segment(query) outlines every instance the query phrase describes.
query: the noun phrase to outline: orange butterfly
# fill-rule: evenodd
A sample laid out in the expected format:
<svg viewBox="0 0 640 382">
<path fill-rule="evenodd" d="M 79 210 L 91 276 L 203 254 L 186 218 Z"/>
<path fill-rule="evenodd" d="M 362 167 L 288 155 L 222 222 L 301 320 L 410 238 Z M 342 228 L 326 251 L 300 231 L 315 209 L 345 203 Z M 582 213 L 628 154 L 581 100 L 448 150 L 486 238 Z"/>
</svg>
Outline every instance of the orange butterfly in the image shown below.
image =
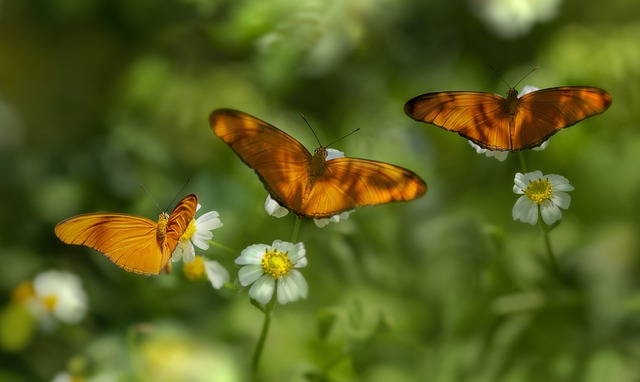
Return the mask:
<svg viewBox="0 0 640 382">
<path fill-rule="evenodd" d="M 408 201 L 423 195 L 427 189 L 426 183 L 414 173 L 406 169 L 386 163 L 363 159 L 347 158 L 326 159 L 326 147 L 318 147 L 313 155 L 299 142 L 289 135 L 264 121 L 239 111 L 227 109 L 220 109 L 212 112 L 209 120 L 213 132 L 233 149 L 242 160 L 255 171 L 272 197 L 282 205 L 300 217 L 325 218 L 356 207 L 381 204 L 396 201 Z"/>
<path fill-rule="evenodd" d="M 168 262 L 181 237 L 195 216 L 198 200 L 196 194 L 189 194 L 179 202 L 171 214 L 164 213 L 160 215 L 157 223 L 148 219 L 126 214 L 95 213 L 78 215 L 67 219 L 57 224 L 55 228 L 55 233 L 62 242 L 69 244 L 84 245 L 102 252 L 108 258 L 117 265 L 127 271 L 147 275 L 156 275 L 164 268 L 169 266 Z"/>
<path fill-rule="evenodd" d="M 570 86 L 544 89 L 528 93 L 519 98 L 517 91 L 510 87 L 506 98 L 491 93 L 462 91 L 427 93 L 408 100 L 404 107 L 405 113 L 413 119 L 431 124 L 459 134 L 486 149 L 502 151 L 515 151 L 532 148 L 538 146 L 561 129 L 568 127 L 588 117 L 602 113 L 610 106 L 612 99 L 608 92 L 595 87 Z"/>
</svg>

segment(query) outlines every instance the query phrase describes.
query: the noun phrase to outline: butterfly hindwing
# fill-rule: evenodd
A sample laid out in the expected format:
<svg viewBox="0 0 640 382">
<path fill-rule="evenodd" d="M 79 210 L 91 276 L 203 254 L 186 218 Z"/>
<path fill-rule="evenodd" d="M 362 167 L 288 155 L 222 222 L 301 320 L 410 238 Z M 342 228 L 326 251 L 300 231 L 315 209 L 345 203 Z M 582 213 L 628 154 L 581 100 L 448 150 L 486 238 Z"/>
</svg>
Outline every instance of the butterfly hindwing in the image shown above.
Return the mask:
<svg viewBox="0 0 640 382">
<path fill-rule="evenodd" d="M 312 217 L 327 217 L 358 206 L 373 205 L 399 201 L 408 201 L 421 196 L 426 192 L 427 187 L 425 182 L 414 173 L 401 167 L 377 161 L 353 158 L 337 158 L 326 162 L 325 173 L 314 182 L 314 186 L 309 193 L 308 202 L 303 211 L 304 215 Z M 324 211 L 320 215 L 315 211 Z"/>
</svg>

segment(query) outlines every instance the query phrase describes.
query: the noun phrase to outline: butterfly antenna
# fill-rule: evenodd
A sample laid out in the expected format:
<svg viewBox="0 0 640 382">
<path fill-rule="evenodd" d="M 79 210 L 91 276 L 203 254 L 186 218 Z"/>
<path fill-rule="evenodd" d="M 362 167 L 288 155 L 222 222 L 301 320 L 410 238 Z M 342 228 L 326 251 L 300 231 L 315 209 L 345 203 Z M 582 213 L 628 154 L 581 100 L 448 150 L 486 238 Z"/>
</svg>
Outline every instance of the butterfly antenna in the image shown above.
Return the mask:
<svg viewBox="0 0 640 382">
<path fill-rule="evenodd" d="M 330 147 L 334 144 L 343 139 L 351 135 L 360 130 L 360 128 L 358 128 L 342 137 L 336 140 L 325 146 L 322 145 L 317 135 L 305 117 L 301 114 L 302 118 L 311 130 L 315 137 L 320 147 Z"/>
<path fill-rule="evenodd" d="M 312 132 L 316 139 L 318 143 L 319 147 L 323 147 L 317 135 L 314 130 L 311 126 L 306 118 L 302 113 L 300 116 L 305 122 Z"/>
<path fill-rule="evenodd" d="M 332 142 L 328 145 L 325 147 L 330 147 L 334 144 L 343 139 L 346 138 L 351 135 L 355 133 L 361 129 L 359 127 L 351 132 Z"/>
<path fill-rule="evenodd" d="M 539 69 L 539 66 L 537 66 L 532 69 L 523 77 L 518 81 L 514 87 L 515 89 L 518 86 L 521 81 L 522 81 L 532 73 L 538 69 Z"/>
<path fill-rule="evenodd" d="M 163 211 L 168 211 L 169 207 L 174 203 L 177 198 L 182 192 L 186 187 L 190 181 L 190 179 L 189 177 L 183 186 L 182 186 L 176 195 L 169 204 L 169 206 Z"/>
<path fill-rule="evenodd" d="M 141 184 L 140 186 L 144 192 L 148 195 L 153 202 L 161 213 L 164 211 L 159 207 L 159 205 L 158 204 L 153 197 L 149 191 Z"/>
<path fill-rule="evenodd" d="M 511 87 L 509 85 L 502 77 L 499 73 L 493 66 L 489 65 L 489 66 L 494 72 L 497 76 L 507 87 L 507 88 L 511 89 Z"/>
</svg>

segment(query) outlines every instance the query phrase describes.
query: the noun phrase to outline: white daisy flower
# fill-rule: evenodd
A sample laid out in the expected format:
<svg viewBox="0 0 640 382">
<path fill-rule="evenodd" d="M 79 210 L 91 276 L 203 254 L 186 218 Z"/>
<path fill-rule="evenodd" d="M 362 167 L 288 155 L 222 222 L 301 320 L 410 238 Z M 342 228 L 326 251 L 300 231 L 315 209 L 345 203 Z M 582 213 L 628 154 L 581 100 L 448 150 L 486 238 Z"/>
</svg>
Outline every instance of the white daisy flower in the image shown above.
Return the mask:
<svg viewBox="0 0 640 382">
<path fill-rule="evenodd" d="M 69 272 L 52 270 L 37 274 L 33 281 L 21 284 L 14 293 L 14 297 L 18 297 L 18 302 L 23 303 L 40 322 L 45 329 L 53 329 L 56 324 L 54 319 L 67 323 L 77 323 L 83 319 L 87 312 L 88 304 L 86 295 L 79 277 Z"/>
<path fill-rule="evenodd" d="M 574 190 L 574 187 L 570 185 L 567 179 L 557 174 L 543 175 L 541 171 L 535 171 L 524 174 L 518 172 L 515 177 L 513 191 L 517 194 L 523 195 L 515 202 L 512 212 L 513 219 L 532 224 L 536 224 L 538 220 L 538 210 L 545 224 L 550 225 L 562 218 L 561 208 L 566 209 L 570 206 L 571 196 L 565 192 Z"/>
<path fill-rule="evenodd" d="M 195 256 L 194 261 L 185 264 L 183 268 L 183 272 L 188 279 L 194 281 L 206 276 L 206 277 L 215 289 L 220 289 L 224 284 L 230 280 L 230 275 L 226 268 L 216 261 L 208 260 L 201 256 Z"/>
<path fill-rule="evenodd" d="M 509 153 L 509 151 L 501 151 L 485 149 L 473 142 L 474 141 L 468 140 L 469 144 L 475 149 L 477 153 L 481 155 L 483 154 L 487 157 L 493 157 L 499 161 L 504 161 L 507 157 Z"/>
<path fill-rule="evenodd" d="M 350 211 L 345 211 L 327 218 L 315 219 L 314 217 L 314 222 L 317 227 L 322 228 L 324 227 L 330 223 L 337 223 L 341 221 L 341 220 L 345 220 L 349 218 L 350 214 L 354 212 L 356 210 L 348 210 Z"/>
<path fill-rule="evenodd" d="M 175 249 L 172 255 L 172 261 L 177 262 L 183 259 L 185 263 L 189 263 L 195 260 L 195 250 L 194 245 L 201 249 L 206 250 L 210 247 L 208 241 L 212 239 L 213 235 L 212 230 L 222 227 L 223 225 L 216 211 L 211 211 L 204 214 L 197 219 L 192 220 L 183 234 L 178 245 Z M 196 211 L 201 208 L 199 203 Z"/>
<path fill-rule="evenodd" d="M 277 299 L 280 304 L 285 304 L 302 298 L 306 298 L 308 293 L 308 286 L 304 278 L 297 268 L 305 267 L 307 263 L 305 248 L 302 242 L 296 244 L 275 240 L 270 246 L 265 244 L 254 244 L 244 249 L 234 263 L 244 265 L 239 271 L 239 281 L 242 286 L 252 285 L 249 291 L 249 297 L 264 305 L 272 301 L 274 290 L 277 290 Z"/>
<path fill-rule="evenodd" d="M 344 152 L 335 149 L 329 148 L 325 148 L 327 156 L 326 154 L 325 160 L 327 161 L 338 158 L 343 158 L 345 157 Z"/>
<path fill-rule="evenodd" d="M 265 212 L 269 215 L 277 218 L 281 218 L 285 216 L 289 213 L 289 210 L 279 204 L 276 200 L 272 198 L 270 194 L 268 194 L 264 204 Z"/>
</svg>

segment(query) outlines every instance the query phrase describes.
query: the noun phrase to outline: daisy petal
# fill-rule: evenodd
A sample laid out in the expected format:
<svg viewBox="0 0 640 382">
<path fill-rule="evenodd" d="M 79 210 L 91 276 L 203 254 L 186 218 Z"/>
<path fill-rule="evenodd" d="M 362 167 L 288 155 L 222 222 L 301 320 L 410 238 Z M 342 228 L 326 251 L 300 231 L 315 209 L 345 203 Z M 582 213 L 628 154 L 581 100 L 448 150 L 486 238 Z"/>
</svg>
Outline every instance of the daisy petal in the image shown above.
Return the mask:
<svg viewBox="0 0 640 382">
<path fill-rule="evenodd" d="M 216 261 L 205 261 L 205 270 L 207 277 L 215 289 L 220 289 L 224 284 L 230 280 L 230 275 L 226 268 Z"/>
<path fill-rule="evenodd" d="M 235 264 L 241 265 L 252 264 L 260 264 L 262 257 L 269 246 L 262 244 L 254 244 L 244 249 L 241 253 L 239 257 L 235 259 Z"/>
<path fill-rule="evenodd" d="M 562 214 L 560 209 L 556 205 L 550 201 L 544 201 L 540 206 L 540 210 L 543 221 L 548 225 L 550 225 L 554 223 L 562 218 Z"/>
<path fill-rule="evenodd" d="M 246 286 L 254 282 L 260 278 L 263 274 L 261 265 L 248 265 L 243 267 L 239 270 L 238 275 L 239 281 L 242 286 Z"/>
<path fill-rule="evenodd" d="M 252 286 L 249 291 L 249 296 L 261 304 L 266 304 L 270 302 L 272 298 L 275 287 L 275 280 L 268 275 L 265 274 L 256 281 Z"/>
</svg>

